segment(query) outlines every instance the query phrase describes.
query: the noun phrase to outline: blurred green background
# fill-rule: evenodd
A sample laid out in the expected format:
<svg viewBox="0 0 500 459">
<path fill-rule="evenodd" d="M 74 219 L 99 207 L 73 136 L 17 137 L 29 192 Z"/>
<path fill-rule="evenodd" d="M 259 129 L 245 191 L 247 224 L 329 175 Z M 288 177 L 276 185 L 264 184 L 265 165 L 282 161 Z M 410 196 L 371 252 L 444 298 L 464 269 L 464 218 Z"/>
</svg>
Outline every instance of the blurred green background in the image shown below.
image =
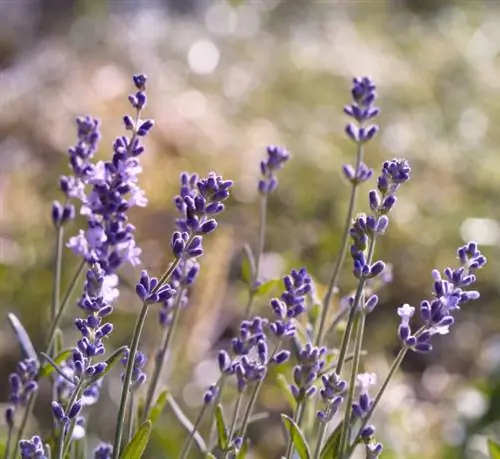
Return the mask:
<svg viewBox="0 0 500 459">
<path fill-rule="evenodd" d="M 273 0 L 218 1 L 202 0 L 21 0 L 0 2 L 0 368 L 0 401 L 8 397 L 8 376 L 21 354 L 5 319 L 8 310 L 18 314 L 38 347 L 43 346 L 50 300 L 54 233 L 50 221 L 50 202 L 58 197 L 58 175 L 68 173 L 66 150 L 75 140 L 74 117 L 90 113 L 103 121 L 100 157 L 108 157 L 114 137 L 123 133 L 121 118 L 126 111 L 131 73 L 145 72 L 149 77 L 147 116 L 156 119 L 156 126 L 146 143 L 141 182 L 150 200 L 149 207 L 132 212 L 145 267 L 159 274 L 168 261 L 168 244 L 175 214 L 172 204 L 181 170 L 203 173 L 214 170 L 236 181 L 234 193 L 217 233 L 207 241 L 207 254 L 202 260 L 202 275 L 193 291 L 164 381 L 189 416 L 194 418 L 206 386 L 216 380 L 215 350 L 226 343 L 241 316 L 246 296 L 240 272 L 242 244 L 255 242 L 258 211 L 256 187 L 259 161 L 269 143 L 287 146 L 294 158 L 280 174 L 280 189 L 272 196 L 263 270 L 267 278 L 281 277 L 290 267 L 308 266 L 316 278 L 319 292 L 328 281 L 339 245 L 349 189 L 340 172 L 342 164 L 354 161 L 354 147 L 342 134 L 346 120 L 341 108 L 349 102 L 352 76 L 370 75 L 378 85 L 381 133 L 367 148 L 366 163 L 378 171 L 384 159 L 401 156 L 412 162 L 412 181 L 402 190 L 387 233 L 378 246 L 378 257 L 393 264 L 394 282 L 381 292 L 381 304 L 369 319 L 365 368 L 383 377 L 397 349 L 397 307 L 406 302 L 415 306 L 431 293 L 431 270 L 455 263 L 455 248 L 465 240 L 476 239 L 490 262 L 479 276 L 482 299 L 461 311 L 451 334 L 438 339 L 431 355 L 411 355 L 380 408 L 376 425 L 388 458 L 484 458 L 487 434 L 500 438 L 500 313 L 498 309 L 500 228 L 498 202 L 500 187 L 500 5 L 499 1 L 405 0 L 341 1 Z M 273 413 L 272 418 L 254 425 L 249 433 L 258 446 L 252 457 L 276 458 L 284 442 L 277 414 L 287 406 L 272 384 L 264 391 L 261 404 Z M 100 405 L 90 410 L 89 438 L 92 444 L 111 439 L 120 389 L 118 371 L 104 386 Z M 124 288 L 114 318 L 116 329 L 109 348 L 126 343 L 139 306 L 127 284 L 133 285 L 140 270 L 123 270 Z M 147 458 L 162 458 L 161 445 L 175 458 L 184 433 L 168 408 L 148 450 Z M 31 429 L 45 431 L 50 419 L 50 388 L 42 386 Z M 141 348 L 151 356 L 162 333 L 152 312 Z M 70 313 L 65 322 L 65 341 L 68 346 L 77 339 Z M 76 265 L 74 257 L 66 252 L 64 276 L 68 283 Z M 347 294 L 354 284 L 347 265 L 341 286 L 341 295 Z M 367 210 L 367 186 L 357 209 Z M 77 232 L 76 223 L 67 234 Z"/>
</svg>

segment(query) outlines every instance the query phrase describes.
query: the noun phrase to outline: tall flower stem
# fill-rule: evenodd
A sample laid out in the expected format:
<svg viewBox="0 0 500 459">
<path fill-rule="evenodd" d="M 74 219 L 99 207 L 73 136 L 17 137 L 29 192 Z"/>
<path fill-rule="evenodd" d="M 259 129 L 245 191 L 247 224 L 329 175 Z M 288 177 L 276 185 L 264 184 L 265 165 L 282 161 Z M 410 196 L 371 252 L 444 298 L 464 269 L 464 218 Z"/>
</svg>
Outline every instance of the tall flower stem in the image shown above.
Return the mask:
<svg viewBox="0 0 500 459">
<path fill-rule="evenodd" d="M 384 393 L 388 386 L 390 381 L 401 365 L 406 355 L 408 348 L 402 347 L 399 352 L 395 358 L 383 383 L 380 389 L 372 403 L 369 411 L 366 416 L 365 416 L 352 444 L 348 450 L 345 457 L 350 457 L 355 447 L 363 429 L 365 428 L 379 403 Z"/>
<path fill-rule="evenodd" d="M 129 392 L 135 360 L 140 340 L 146 319 L 149 307 L 149 303 L 144 301 L 139 316 L 134 327 L 129 353 L 125 375 L 123 382 L 121 397 L 115 430 L 114 446 L 112 459 L 118 459 L 120 453 L 123 434 L 125 414 L 128 401 Z M 180 258 L 176 258 L 172 263 L 168 269 L 162 276 L 158 282 L 157 286 L 153 289 L 152 293 L 156 293 L 169 279 L 180 262 Z"/>
<path fill-rule="evenodd" d="M 249 318 L 251 314 L 255 295 L 256 283 L 259 278 L 261 265 L 265 242 L 265 234 L 267 214 L 267 205 L 268 201 L 267 194 L 262 194 L 260 201 L 259 226 L 258 233 L 257 249 L 255 263 L 255 269 L 252 275 L 248 301 L 245 309 L 244 316 L 245 319 Z"/>
<path fill-rule="evenodd" d="M 351 337 L 353 325 L 356 317 L 361 299 L 363 295 L 366 280 L 363 276 L 359 281 L 357 290 L 356 291 L 354 301 L 350 308 L 349 315 L 345 331 L 344 332 L 335 373 L 339 376 L 344 364 Z M 369 246 L 367 260 L 367 264 L 371 264 L 373 258 L 375 247 L 375 238 L 371 238 Z"/>
<path fill-rule="evenodd" d="M 56 244 L 55 255 L 54 278 L 53 283 L 53 288 L 51 310 L 51 324 L 55 319 L 59 311 L 60 305 L 61 276 L 62 268 L 62 256 L 64 236 L 64 228 L 61 224 L 57 228 Z"/>
<path fill-rule="evenodd" d="M 318 331 L 316 336 L 315 345 L 318 346 L 323 342 L 325 329 L 332 297 L 335 292 L 345 259 L 347 253 L 349 238 L 349 231 L 354 214 L 360 182 L 358 180 L 354 180 L 352 186 L 347 214 L 346 216 L 340 250 L 327 291 L 323 301 L 321 314 Z M 356 172 L 357 173 L 363 160 L 364 152 L 363 144 L 359 142 L 357 147 Z"/>
<path fill-rule="evenodd" d="M 65 458 L 68 452 L 70 447 L 74 429 L 76 424 L 76 418 L 71 420 L 68 430 L 65 435 L 64 432 L 65 428 L 64 425 L 61 429 L 61 436 L 66 437 L 63 443 L 64 447 L 62 449 L 59 444 L 57 455 L 56 457 L 59 459 Z M 79 382 L 74 391 L 67 405 L 66 410 L 70 409 L 78 398 L 83 390 L 86 382 L 84 378 L 82 377 Z"/>
<path fill-rule="evenodd" d="M 305 403 L 304 401 L 300 401 L 297 405 L 294 415 L 294 420 L 296 424 L 300 426 L 300 421 L 305 407 Z M 286 456 L 285 454 L 286 459 L 291 459 L 293 454 L 294 447 L 292 437 L 293 436 L 289 435 L 287 443 Z"/>
<path fill-rule="evenodd" d="M 57 312 L 57 314 L 54 320 L 51 324 L 51 327 L 46 348 L 46 352 L 49 356 L 52 347 L 58 326 L 73 293 L 77 285 L 86 263 L 83 259 L 80 265 L 72 279 L 64 297 Z M 13 458 L 17 457 L 18 447 L 18 442 L 22 439 L 29 417 L 31 414 L 35 403 L 36 395 L 34 392 L 30 396 L 23 414 L 14 448 L 14 453 Z"/>
<path fill-rule="evenodd" d="M 233 438 L 233 434 L 234 434 L 237 421 L 243 398 L 243 392 L 240 392 L 237 398 L 236 404 L 235 405 L 231 423 L 229 431 L 228 439 L 229 445 L 231 445 Z M 225 459 L 228 457 L 229 452 L 230 451 L 226 450 L 223 457 Z"/>
<path fill-rule="evenodd" d="M 65 295 L 57 311 L 57 313 L 54 319 L 51 323 L 51 327 L 48 336 L 46 348 L 46 353 L 51 356 L 51 349 L 53 344 L 57 329 L 69 303 L 69 300 L 75 289 L 86 264 L 85 260 L 82 260 L 69 285 Z"/>
<path fill-rule="evenodd" d="M 195 435 L 195 432 L 197 432 L 202 419 L 208 405 L 204 403 L 193 426 L 185 443 L 182 451 L 180 457 L 180 459 L 186 459 L 187 456 L 189 452 Z"/>
<path fill-rule="evenodd" d="M 156 358 L 154 370 L 148 389 L 145 402 L 142 423 L 148 418 L 151 407 L 153 403 L 153 397 L 156 392 L 168 349 L 172 341 L 174 335 L 174 331 L 178 323 L 181 306 L 181 302 L 186 288 L 182 287 L 176 295 L 176 297 L 173 314 L 172 321 L 165 333 L 161 346 Z"/>
<path fill-rule="evenodd" d="M 9 459 L 10 447 L 11 447 L 13 432 L 13 425 L 11 424 L 9 424 L 6 444 L 5 449 L 4 459 Z"/>
<path fill-rule="evenodd" d="M 344 452 L 347 446 L 351 427 L 350 424 L 351 408 L 354 397 L 356 378 L 359 368 L 361 353 L 366 317 L 367 316 L 362 310 L 357 317 L 356 330 L 354 349 L 354 356 L 351 373 L 347 398 L 346 400 L 345 409 L 344 421 L 342 429 L 339 451 L 339 457 L 343 457 Z"/>
</svg>

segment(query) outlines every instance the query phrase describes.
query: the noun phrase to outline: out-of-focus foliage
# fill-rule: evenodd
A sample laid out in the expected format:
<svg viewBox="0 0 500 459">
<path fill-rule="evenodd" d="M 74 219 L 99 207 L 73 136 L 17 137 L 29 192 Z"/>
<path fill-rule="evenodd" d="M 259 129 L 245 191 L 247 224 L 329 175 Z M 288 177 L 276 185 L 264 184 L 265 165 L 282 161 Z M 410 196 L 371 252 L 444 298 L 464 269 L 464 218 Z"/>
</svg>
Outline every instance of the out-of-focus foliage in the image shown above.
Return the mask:
<svg viewBox="0 0 500 459">
<path fill-rule="evenodd" d="M 497 198 L 500 188 L 500 9 L 495 2 L 441 1 L 311 2 L 295 0 L 158 2 L 85 1 L 59 2 L 0 2 L 0 310 L 3 318 L 11 310 L 21 317 L 38 347 L 43 343 L 51 286 L 53 232 L 50 222 L 50 202 L 56 195 L 58 175 L 66 172 L 66 148 L 74 142 L 74 116 L 89 113 L 104 120 L 103 157 L 120 131 L 129 74 L 140 70 L 150 75 L 148 115 L 158 123 L 147 144 L 142 179 L 151 204 L 133 215 L 146 267 L 161 271 L 168 260 L 163 256 L 173 226 L 171 197 L 176 193 L 179 171 L 216 171 L 236 181 L 234 197 L 202 264 L 202 276 L 182 325 L 188 347 L 173 353 L 169 367 L 182 369 L 164 376 L 177 401 L 194 417 L 204 389 L 216 375 L 213 345 L 227 339 L 244 306 L 244 286 L 240 270 L 242 246 L 256 239 L 258 163 L 268 143 L 284 144 L 294 156 L 271 203 L 264 270 L 267 278 L 278 278 L 288 267 L 305 263 L 317 277 L 320 292 L 331 271 L 347 204 L 341 165 L 354 159 L 354 150 L 343 134 L 345 119 L 342 110 L 353 75 L 370 75 L 379 85 L 382 134 L 369 147 L 365 161 L 377 170 L 385 158 L 406 157 L 412 164 L 414 178 L 401 195 L 387 236 L 379 246 L 380 258 L 393 263 L 394 283 L 382 293 L 383 304 L 368 322 L 368 369 L 383 375 L 396 344 L 396 307 L 405 302 L 415 304 L 431 292 L 431 269 L 444 267 L 462 240 L 477 239 L 491 263 L 482 276 L 480 304 L 461 312 L 461 322 L 429 357 L 411 357 L 381 407 L 379 415 L 380 437 L 390 449 L 383 457 L 486 458 L 488 435 L 497 432 L 500 421 L 500 315 L 497 304 L 500 228 Z M 175 458 L 185 434 L 168 407 L 153 434 L 148 458 L 165 457 L 158 449 L 163 445 Z M 273 458 L 283 444 L 278 415 L 252 425 L 249 434 L 259 440 L 261 458 Z M 100 411 L 96 424 L 89 427 L 93 440 L 111 438 L 120 383 L 118 376 L 101 400 L 110 409 Z M 138 311 L 138 304 L 125 290 L 114 320 L 117 330 L 114 346 L 122 345 L 131 330 L 131 319 Z M 10 330 L 3 319 L 0 336 L 0 373 L 7 375 L 20 355 Z M 262 401 L 274 414 L 288 406 L 277 385 L 266 388 Z M 160 333 L 152 313 L 144 346 L 152 351 Z M 49 419 L 48 388 L 35 414 L 41 425 Z M 75 269 L 71 255 L 66 253 L 64 279 L 68 282 Z M 122 282 L 133 284 L 139 273 L 126 270 Z M 6 400 L 7 378 L 0 378 L 0 400 Z M 65 338 L 69 344 L 75 336 L 68 316 Z M 341 283 L 345 289 L 354 284 L 347 269 Z"/>
</svg>

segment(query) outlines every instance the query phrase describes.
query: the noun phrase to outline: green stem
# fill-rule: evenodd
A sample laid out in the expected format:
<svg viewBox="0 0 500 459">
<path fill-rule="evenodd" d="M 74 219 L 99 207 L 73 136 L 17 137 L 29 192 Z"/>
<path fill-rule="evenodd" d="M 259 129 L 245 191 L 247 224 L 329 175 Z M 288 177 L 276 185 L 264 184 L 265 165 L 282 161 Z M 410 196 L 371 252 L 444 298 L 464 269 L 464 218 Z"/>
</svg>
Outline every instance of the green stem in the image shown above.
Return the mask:
<svg viewBox="0 0 500 459">
<path fill-rule="evenodd" d="M 10 451 L 11 443 L 13 432 L 13 425 L 9 425 L 7 439 L 7 441 L 5 449 L 4 459 L 9 459 L 9 455 Z"/>
<path fill-rule="evenodd" d="M 134 392 L 131 392 L 130 396 L 129 405 L 127 412 L 127 422 L 126 420 L 127 428 L 127 442 L 131 442 L 130 441 L 134 433 L 134 419 L 133 421 L 134 415 L 135 406 L 134 399 Z"/>
<path fill-rule="evenodd" d="M 166 355 L 173 338 L 175 329 L 177 325 L 180 315 L 181 305 L 181 301 L 185 291 L 185 287 L 181 287 L 176 296 L 172 320 L 166 331 L 159 351 L 156 357 L 154 371 L 148 389 L 145 402 L 142 423 L 148 418 L 153 401 L 154 396 L 157 390 Z"/>
<path fill-rule="evenodd" d="M 359 183 L 355 180 L 352 185 L 351 193 L 344 228 L 341 244 L 340 252 L 336 262 L 332 276 L 329 284 L 328 289 L 323 301 L 323 305 L 315 345 L 318 346 L 323 342 L 326 322 L 331 304 L 332 297 L 335 292 L 345 258 L 347 253 L 349 238 L 349 230 L 351 226 L 357 198 Z M 356 169 L 355 167 L 356 174 L 359 169 L 363 159 L 364 148 L 362 143 L 359 143 L 357 150 Z"/>
<path fill-rule="evenodd" d="M 19 441 L 21 440 L 27 425 L 29 414 L 32 412 L 36 398 L 36 392 L 33 392 L 29 397 L 21 422 L 14 446 L 14 453 L 12 459 L 16 459 L 19 446 Z"/>
<path fill-rule="evenodd" d="M 201 409 L 193 427 L 190 432 L 188 438 L 187 438 L 185 443 L 181 454 L 180 459 L 186 459 L 187 456 L 191 448 L 195 433 L 198 429 L 204 414 L 208 405 L 204 403 Z"/>
<path fill-rule="evenodd" d="M 64 444 L 65 438 L 65 427 L 61 425 L 58 440 L 56 458 L 59 459 L 63 459 Z"/>
<path fill-rule="evenodd" d="M 130 386 L 136 356 L 140 339 L 146 319 L 149 306 L 149 302 L 144 302 L 141 308 L 140 314 L 135 325 L 131 342 L 125 375 L 123 383 L 121 397 L 115 430 L 114 446 L 112 459 L 118 459 L 120 453 L 123 434 L 125 414 L 127 405 Z M 164 273 L 151 293 L 155 293 L 167 282 L 181 260 L 176 258 L 165 273 Z M 190 238 L 186 245 L 190 243 Z"/>
<path fill-rule="evenodd" d="M 353 325 L 358 312 L 358 307 L 364 291 L 364 287 L 366 280 L 363 276 L 359 281 L 357 290 L 356 291 L 354 301 L 349 311 L 349 315 L 342 341 L 335 374 L 340 375 L 342 369 L 344 364 L 351 337 Z M 369 250 L 368 248 L 367 265 L 371 264 L 375 248 L 375 243 L 376 239 L 373 237 L 370 241 Z"/>
<path fill-rule="evenodd" d="M 241 405 L 243 398 L 243 392 L 240 392 L 237 399 L 235 406 L 231 423 L 229 432 L 228 441 L 229 445 L 231 445 L 239 413 Z M 229 452 L 227 449 L 224 453 L 224 459 L 228 457 Z"/>
<path fill-rule="evenodd" d="M 258 234 L 257 249 L 255 265 L 255 269 L 252 276 L 250 288 L 249 298 L 245 309 L 244 316 L 245 319 L 249 318 L 251 314 L 255 293 L 256 283 L 259 279 L 261 265 L 265 242 L 265 233 L 267 213 L 267 205 L 268 199 L 266 193 L 261 196 L 260 204 L 259 225 Z"/>
<path fill-rule="evenodd" d="M 354 357 L 352 367 L 348 393 L 345 405 L 345 411 L 344 422 L 341 435 L 339 454 L 339 457 L 343 457 L 344 452 L 348 444 L 351 425 L 350 426 L 351 407 L 353 402 L 355 390 L 356 380 L 359 368 L 361 353 L 366 317 L 365 313 L 361 311 L 357 318 L 356 331 L 354 349 Z"/>
<path fill-rule="evenodd" d="M 319 459 L 323 444 L 324 440 L 326 434 L 327 422 L 321 422 L 320 425 L 318 439 L 316 445 L 314 454 L 313 459 Z M 327 416 L 329 413 L 330 407 L 328 407 Z"/>
<path fill-rule="evenodd" d="M 217 433 L 216 432 L 216 425 L 215 410 L 220 402 L 225 383 L 227 379 L 227 375 L 225 373 L 221 374 L 221 375 L 217 384 L 218 390 L 215 398 L 212 404 L 212 408 L 210 417 L 211 419 L 209 431 L 209 437 L 208 441 L 209 445 L 209 449 L 211 450 L 213 445 L 216 440 Z"/>
<path fill-rule="evenodd" d="M 66 434 L 66 438 L 63 450 L 58 447 L 58 452 L 57 458 L 61 459 L 65 458 L 69 450 L 72 441 L 72 437 L 73 433 L 76 423 L 76 417 L 71 420 L 69 428 Z M 80 395 L 86 383 L 86 381 L 83 377 L 78 383 L 66 407 L 66 412 L 74 404 Z M 62 456 L 60 454 L 62 450 Z M 63 434 L 60 436 L 64 436 Z M 90 359 L 89 364 L 90 366 Z"/>
<path fill-rule="evenodd" d="M 294 420 L 296 424 L 300 427 L 300 422 L 305 405 L 304 401 L 300 401 L 297 405 L 294 415 Z M 290 434 L 287 442 L 286 459 L 291 459 L 293 454 L 294 448 L 292 437 Z"/>
<path fill-rule="evenodd" d="M 388 373 L 380 389 L 372 403 L 369 411 L 366 416 L 365 416 L 352 444 L 348 450 L 346 457 L 350 457 L 355 447 L 363 429 L 365 428 L 379 403 L 391 379 L 399 368 L 408 350 L 406 347 L 402 347 L 394 360 Z"/>
<path fill-rule="evenodd" d="M 55 260 L 53 287 L 53 291 L 51 309 L 51 322 L 53 322 L 57 316 L 60 306 L 61 273 L 62 271 L 62 252 L 64 237 L 64 228 L 61 224 L 57 229 L 56 243 Z"/>
<path fill-rule="evenodd" d="M 69 300 L 75 289 L 86 264 L 85 260 L 82 261 L 72 279 L 69 286 L 67 291 L 61 303 L 56 316 L 54 320 L 51 324 L 51 327 L 48 336 L 48 340 L 46 348 L 46 353 L 50 355 L 56 332 L 68 304 L 69 304 Z"/>
</svg>

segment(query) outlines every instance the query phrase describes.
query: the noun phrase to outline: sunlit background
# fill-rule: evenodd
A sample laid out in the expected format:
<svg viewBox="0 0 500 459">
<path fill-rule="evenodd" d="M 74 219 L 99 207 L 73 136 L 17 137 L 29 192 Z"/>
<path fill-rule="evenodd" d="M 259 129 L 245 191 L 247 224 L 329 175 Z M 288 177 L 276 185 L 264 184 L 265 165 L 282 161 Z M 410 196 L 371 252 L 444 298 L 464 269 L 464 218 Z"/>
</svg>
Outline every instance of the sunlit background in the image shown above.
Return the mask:
<svg viewBox="0 0 500 459">
<path fill-rule="evenodd" d="M 369 318 L 365 369 L 384 376 L 398 348 L 396 308 L 406 302 L 415 306 L 431 293 L 433 268 L 441 269 L 455 262 L 455 248 L 468 238 L 480 242 L 490 262 L 480 276 L 481 301 L 462 310 L 450 336 L 440 337 L 432 354 L 410 356 L 382 404 L 377 419 L 378 437 L 386 446 L 385 458 L 484 458 L 487 435 L 500 436 L 500 315 L 498 301 L 500 262 L 500 206 L 500 10 L 496 1 L 408 0 L 343 1 L 271 0 L 112 0 L 21 0 L 0 2 L 0 375 L 0 401 L 8 400 L 8 377 L 21 353 L 5 319 L 8 310 L 18 314 L 38 347 L 43 346 L 50 303 L 54 232 L 50 220 L 51 201 L 58 198 L 58 176 L 67 173 L 67 148 L 75 142 L 75 116 L 91 114 L 103 120 L 101 158 L 109 157 L 113 138 L 123 133 L 121 118 L 126 113 L 131 74 L 142 71 L 149 76 L 147 116 L 157 120 L 144 154 L 141 181 L 151 203 L 133 213 L 144 266 L 159 275 L 168 262 L 168 244 L 175 214 L 172 203 L 180 171 L 217 172 L 236 181 L 234 193 L 217 233 L 207 241 L 207 254 L 202 261 L 202 275 L 193 291 L 164 379 L 183 409 L 194 419 L 206 386 L 216 380 L 215 350 L 228 341 L 243 312 L 245 292 L 240 270 L 243 243 L 255 244 L 258 212 L 256 183 L 266 144 L 286 145 L 294 158 L 280 174 L 280 189 L 272 196 L 263 271 L 266 278 L 280 277 L 291 267 L 307 266 L 313 272 L 320 293 L 328 281 L 340 242 L 349 187 L 340 174 L 343 163 L 354 161 L 355 150 L 344 134 L 346 119 L 341 108 L 348 102 L 352 76 L 370 75 L 378 85 L 381 133 L 367 148 L 366 163 L 378 171 L 384 159 L 403 157 L 412 162 L 412 180 L 402 191 L 387 234 L 378 246 L 378 256 L 393 265 L 394 282 L 380 293 L 382 303 Z M 273 384 L 264 390 L 259 411 L 267 409 L 273 416 L 253 425 L 249 433 L 256 446 L 252 458 L 278 458 L 284 442 L 278 415 L 287 405 Z M 88 434 L 92 444 L 112 438 L 120 385 L 118 370 L 105 385 L 99 406 L 92 407 Z M 110 348 L 126 343 L 139 307 L 131 289 L 140 270 L 124 269 L 122 297 L 114 317 L 116 328 Z M 161 459 L 160 445 L 176 458 L 185 434 L 168 408 L 153 436 L 146 458 Z M 43 385 L 30 430 L 45 432 L 50 424 L 50 388 Z M 161 334 L 155 312 L 151 313 L 141 348 L 152 357 Z M 70 313 L 65 321 L 65 342 L 69 347 L 77 338 Z M 75 258 L 66 252 L 64 280 L 68 282 L 76 266 Z M 347 265 L 340 292 L 346 295 L 355 284 Z M 367 186 L 360 199 L 359 210 L 367 210 Z M 259 304 L 265 312 L 268 297 Z"/>
</svg>

